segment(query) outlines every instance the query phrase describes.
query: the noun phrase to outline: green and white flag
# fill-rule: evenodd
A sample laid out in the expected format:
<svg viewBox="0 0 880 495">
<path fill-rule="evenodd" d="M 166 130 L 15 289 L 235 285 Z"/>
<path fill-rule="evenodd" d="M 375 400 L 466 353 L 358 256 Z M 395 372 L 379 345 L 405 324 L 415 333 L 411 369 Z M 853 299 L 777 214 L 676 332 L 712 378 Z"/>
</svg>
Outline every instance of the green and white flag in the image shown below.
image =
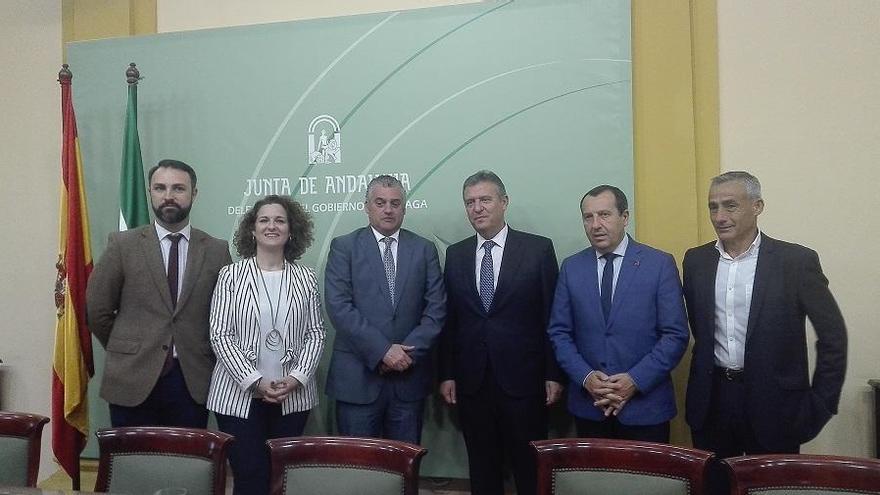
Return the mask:
<svg viewBox="0 0 880 495">
<path fill-rule="evenodd" d="M 128 85 L 128 100 L 125 125 L 120 186 L 120 205 L 119 230 L 122 231 L 149 223 L 149 208 L 147 200 L 142 159 L 137 126 L 137 81 Z"/>
</svg>

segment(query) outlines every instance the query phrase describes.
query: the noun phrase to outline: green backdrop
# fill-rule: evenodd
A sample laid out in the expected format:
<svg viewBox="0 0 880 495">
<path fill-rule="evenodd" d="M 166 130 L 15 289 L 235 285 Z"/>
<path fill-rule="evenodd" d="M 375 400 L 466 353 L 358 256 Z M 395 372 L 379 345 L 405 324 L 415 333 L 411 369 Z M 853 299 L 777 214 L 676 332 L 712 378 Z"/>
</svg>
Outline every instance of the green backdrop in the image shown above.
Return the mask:
<svg viewBox="0 0 880 495">
<path fill-rule="evenodd" d="M 108 233 L 117 227 L 119 178 L 126 93 L 124 72 L 129 62 L 136 62 L 144 79 L 139 84 L 139 127 L 145 168 L 164 158 L 176 158 L 193 165 L 199 176 L 199 194 L 191 217 L 194 225 L 218 237 L 230 239 L 241 210 L 266 193 L 292 194 L 312 211 L 316 229 L 315 242 L 301 262 L 317 269 L 321 279 L 330 239 L 367 223 L 362 207 L 365 183 L 376 173 L 400 174 L 411 195 L 404 226 L 436 242 L 442 255 L 446 245 L 473 234 L 461 202 L 461 181 L 479 168 L 493 169 L 504 179 L 511 199 L 506 218 L 513 227 L 552 237 L 560 260 L 586 245 L 577 202 L 587 189 L 603 182 L 617 185 L 633 197 L 630 25 L 630 2 L 574 0 L 485 1 L 469 5 L 76 43 L 68 46 L 68 60 L 74 73 L 74 94 L 84 163 L 95 257 L 100 256 Z M 434 396 L 428 402 L 424 444 L 431 450 L 423 465 L 423 475 L 466 477 L 466 457 L 454 415 Z M 104 353 L 96 345 L 96 376 L 90 389 L 92 429 L 110 424 L 106 405 L 97 395 Z M 333 432 L 332 405 L 325 397 L 310 419 L 308 433 Z M 569 427 L 563 406 L 555 409 L 553 422 L 556 436 Z M 322 390 L 334 332 L 328 324 L 328 346 L 318 380 Z M 97 456 L 96 444 L 91 441 L 84 455 Z"/>
</svg>

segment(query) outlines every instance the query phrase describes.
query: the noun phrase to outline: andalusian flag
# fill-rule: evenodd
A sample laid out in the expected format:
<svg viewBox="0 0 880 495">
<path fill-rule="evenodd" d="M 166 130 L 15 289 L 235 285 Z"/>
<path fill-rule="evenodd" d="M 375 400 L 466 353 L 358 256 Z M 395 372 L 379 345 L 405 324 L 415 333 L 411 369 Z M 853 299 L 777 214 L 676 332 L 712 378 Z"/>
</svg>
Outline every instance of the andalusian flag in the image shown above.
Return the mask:
<svg viewBox="0 0 880 495">
<path fill-rule="evenodd" d="M 86 284 L 92 269 L 92 261 L 89 238 L 89 228 L 81 158 L 71 92 L 72 75 L 65 63 L 59 74 L 63 126 L 61 168 L 59 250 L 55 291 L 56 319 L 52 393 L 52 445 L 55 456 L 62 467 L 74 479 L 74 487 L 78 489 L 79 471 L 79 458 L 89 431 L 87 396 L 88 381 L 93 372 L 91 337 L 86 325 L 85 308 Z"/>
<path fill-rule="evenodd" d="M 120 205 L 119 232 L 149 223 L 149 210 L 147 201 L 142 160 L 137 124 L 137 82 L 140 77 L 135 64 L 131 63 L 126 73 L 128 85 L 128 100 L 124 135 L 120 187 Z"/>
</svg>

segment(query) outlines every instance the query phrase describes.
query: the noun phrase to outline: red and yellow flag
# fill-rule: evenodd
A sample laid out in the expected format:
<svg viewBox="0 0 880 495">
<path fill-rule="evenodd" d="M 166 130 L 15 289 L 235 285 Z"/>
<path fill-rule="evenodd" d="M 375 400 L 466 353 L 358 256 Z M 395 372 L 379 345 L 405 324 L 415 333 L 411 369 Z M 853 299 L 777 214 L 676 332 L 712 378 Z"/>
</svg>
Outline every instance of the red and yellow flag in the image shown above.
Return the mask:
<svg viewBox="0 0 880 495">
<path fill-rule="evenodd" d="M 89 429 L 87 395 L 89 377 L 93 375 L 91 337 L 86 325 L 85 310 L 86 283 L 93 267 L 89 237 L 89 228 L 81 158 L 71 91 L 72 74 L 65 63 L 59 75 L 63 126 L 61 168 L 59 250 L 55 288 L 56 321 L 52 389 L 52 445 L 55 456 L 63 468 L 76 482 L 79 478 L 79 456 L 85 444 Z"/>
</svg>

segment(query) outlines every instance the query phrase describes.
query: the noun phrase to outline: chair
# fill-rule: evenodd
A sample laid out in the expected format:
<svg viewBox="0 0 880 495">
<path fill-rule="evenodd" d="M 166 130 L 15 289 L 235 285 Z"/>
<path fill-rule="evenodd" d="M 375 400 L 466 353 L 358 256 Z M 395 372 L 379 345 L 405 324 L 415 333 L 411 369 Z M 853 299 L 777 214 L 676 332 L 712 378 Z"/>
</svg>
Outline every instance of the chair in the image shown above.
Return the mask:
<svg viewBox="0 0 880 495">
<path fill-rule="evenodd" d="M 853 457 L 785 454 L 758 455 L 729 458 L 722 461 L 730 475 L 731 494 L 794 495 L 805 493 L 812 495 L 824 495 L 880 494 L 880 460 Z"/>
<path fill-rule="evenodd" d="M 380 495 L 391 494 L 418 495 L 418 476 L 421 459 L 428 451 L 424 448 L 404 442 L 369 438 L 335 437 L 292 437 L 266 441 L 270 449 L 271 465 L 270 493 L 274 495 L 310 494 L 335 495 Z"/>
<path fill-rule="evenodd" d="M 0 411 L 0 486 L 35 487 L 40 463 L 41 439 L 43 427 L 49 422 L 49 418 L 34 414 Z"/>
<path fill-rule="evenodd" d="M 655 443 L 607 439 L 575 438 L 535 441 L 531 443 L 537 454 L 538 495 L 603 494 L 703 495 L 707 492 L 705 486 L 709 464 L 714 457 L 712 453 L 699 450 Z"/>
<path fill-rule="evenodd" d="M 224 433 L 198 429 L 162 427 L 121 427 L 99 430 L 96 434 L 98 439 L 100 455 L 95 491 L 151 495 L 160 489 L 173 487 L 184 488 L 191 494 L 225 495 L 226 471 L 226 454 L 233 437 Z"/>
</svg>

